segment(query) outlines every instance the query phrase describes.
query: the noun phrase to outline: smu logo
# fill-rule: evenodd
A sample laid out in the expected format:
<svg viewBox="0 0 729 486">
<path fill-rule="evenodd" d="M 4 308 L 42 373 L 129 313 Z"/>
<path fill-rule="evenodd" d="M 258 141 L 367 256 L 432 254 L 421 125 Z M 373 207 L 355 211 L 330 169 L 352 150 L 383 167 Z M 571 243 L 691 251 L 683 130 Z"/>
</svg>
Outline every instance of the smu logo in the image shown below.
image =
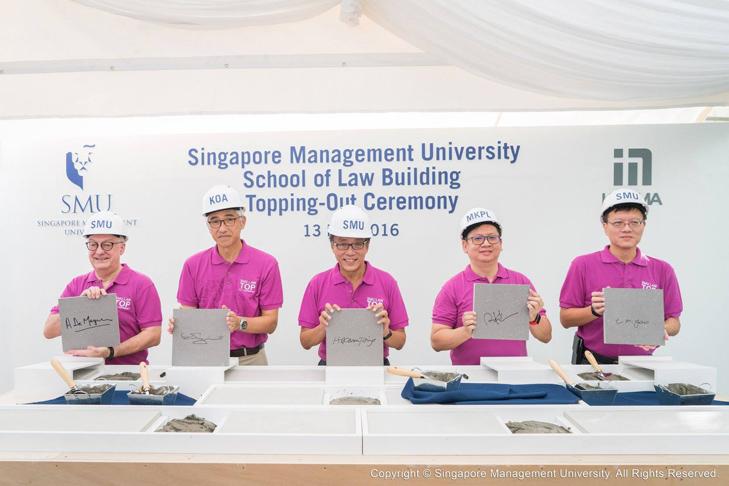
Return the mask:
<svg viewBox="0 0 729 486">
<path fill-rule="evenodd" d="M 63 194 L 61 197 L 61 214 L 79 214 L 83 215 L 112 210 L 112 194 L 93 194 L 83 195 Z M 73 152 L 66 152 L 65 157 L 65 170 L 67 179 L 74 185 L 83 191 L 86 185 L 85 176 L 89 173 L 89 168 L 94 162 L 93 157 L 96 144 L 84 144 L 81 151 Z"/>
<path fill-rule="evenodd" d="M 249 293 L 254 293 L 256 289 L 257 285 L 257 281 L 251 281 L 243 279 L 241 279 L 240 282 L 239 290 L 242 292 Z"/>
<path fill-rule="evenodd" d="M 379 304 L 383 304 L 383 298 L 367 297 L 367 305 L 369 306 L 373 306 Z"/>
<path fill-rule="evenodd" d="M 131 302 L 132 304 L 131 298 L 127 297 L 118 297 L 117 295 L 117 305 L 118 309 L 127 310 L 131 309 Z"/>
<path fill-rule="evenodd" d="M 96 144 L 88 144 L 82 146 L 81 157 L 79 157 L 79 152 L 66 152 L 66 176 L 69 181 L 83 190 L 84 188 L 84 182 L 83 173 L 89 170 L 87 166 L 93 163 L 93 162 L 91 157 Z"/>
</svg>

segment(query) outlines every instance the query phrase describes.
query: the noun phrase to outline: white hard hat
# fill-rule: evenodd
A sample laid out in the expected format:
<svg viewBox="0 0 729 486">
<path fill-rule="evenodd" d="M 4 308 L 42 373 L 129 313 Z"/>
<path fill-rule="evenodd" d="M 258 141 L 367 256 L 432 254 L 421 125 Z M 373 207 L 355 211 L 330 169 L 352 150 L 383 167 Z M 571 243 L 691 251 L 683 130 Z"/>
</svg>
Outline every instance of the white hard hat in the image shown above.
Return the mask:
<svg viewBox="0 0 729 486">
<path fill-rule="evenodd" d="M 648 211 L 648 207 L 641 194 L 633 189 L 627 188 L 619 188 L 607 195 L 603 200 L 601 214 L 603 214 L 610 209 L 618 205 L 625 204 L 636 204 L 642 206 L 646 214 Z"/>
<path fill-rule="evenodd" d="M 243 201 L 239 192 L 230 186 L 226 185 L 216 185 L 208 190 L 203 197 L 202 204 L 203 215 L 220 210 L 234 208 L 243 208 Z"/>
<path fill-rule="evenodd" d="M 115 213 L 107 211 L 103 211 L 94 214 L 89 217 L 85 223 L 83 234 L 86 237 L 96 234 L 109 234 L 127 237 L 127 228 L 122 219 Z"/>
<path fill-rule="evenodd" d="M 371 238 L 372 236 L 368 215 L 360 207 L 352 205 L 346 205 L 334 212 L 329 223 L 328 232 L 330 235 L 343 237 L 366 238 Z"/>
<path fill-rule="evenodd" d="M 494 212 L 488 209 L 480 208 L 472 208 L 465 213 L 460 222 L 460 228 L 461 234 L 467 228 L 475 224 L 484 223 L 494 223 L 500 230 L 501 226 Z"/>
</svg>

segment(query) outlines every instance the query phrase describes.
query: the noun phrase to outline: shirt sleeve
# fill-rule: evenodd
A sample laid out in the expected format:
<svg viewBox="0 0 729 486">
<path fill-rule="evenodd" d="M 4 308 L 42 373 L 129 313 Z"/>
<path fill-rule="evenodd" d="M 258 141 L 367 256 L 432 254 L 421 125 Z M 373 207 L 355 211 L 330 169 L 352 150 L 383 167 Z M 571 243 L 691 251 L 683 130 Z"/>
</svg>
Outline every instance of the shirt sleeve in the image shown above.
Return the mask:
<svg viewBox="0 0 729 486">
<path fill-rule="evenodd" d="M 261 290 L 259 296 L 259 307 L 263 310 L 279 309 L 283 303 L 283 296 L 282 283 L 278 263 L 274 260 L 268 271 L 264 276 L 261 283 Z"/>
<path fill-rule="evenodd" d="M 390 320 L 390 329 L 396 329 L 394 330 L 402 329 L 408 326 L 409 320 L 405 305 L 398 284 L 393 278 L 391 284 L 392 285 L 389 300 L 388 316 Z"/>
<path fill-rule="evenodd" d="M 192 273 L 190 262 L 186 261 L 182 269 L 178 285 L 177 300 L 181 305 L 198 308 L 199 300 L 195 287 L 195 279 Z"/>
<path fill-rule="evenodd" d="M 78 286 L 76 283 L 76 278 L 67 284 L 59 298 L 78 297 L 82 291 L 78 291 Z M 59 307 L 56 303 L 50 310 L 50 314 L 59 314 Z"/>
<path fill-rule="evenodd" d="M 302 298 L 298 319 L 300 327 L 313 328 L 319 325 L 319 305 L 315 282 L 313 278 L 307 286 Z"/>
<path fill-rule="evenodd" d="M 584 307 L 585 295 L 584 268 L 578 259 L 574 259 L 571 264 L 562 286 L 560 294 L 560 308 L 577 308 Z"/>
<path fill-rule="evenodd" d="M 668 264 L 666 264 L 665 275 L 665 282 L 663 287 L 664 297 L 664 319 L 667 319 L 671 317 L 679 317 L 683 309 L 682 298 L 679 285 L 673 268 Z"/>
<path fill-rule="evenodd" d="M 457 308 L 454 297 L 447 283 L 441 289 L 437 295 L 434 304 L 432 312 L 432 323 L 438 324 L 447 325 L 453 328 L 457 327 L 457 323 L 458 317 L 457 312 Z"/>
<path fill-rule="evenodd" d="M 135 300 L 135 311 L 137 322 L 140 328 L 157 327 L 161 325 L 162 320 L 161 303 L 158 293 L 154 284 L 150 282 L 150 284 L 140 290 Z"/>
</svg>

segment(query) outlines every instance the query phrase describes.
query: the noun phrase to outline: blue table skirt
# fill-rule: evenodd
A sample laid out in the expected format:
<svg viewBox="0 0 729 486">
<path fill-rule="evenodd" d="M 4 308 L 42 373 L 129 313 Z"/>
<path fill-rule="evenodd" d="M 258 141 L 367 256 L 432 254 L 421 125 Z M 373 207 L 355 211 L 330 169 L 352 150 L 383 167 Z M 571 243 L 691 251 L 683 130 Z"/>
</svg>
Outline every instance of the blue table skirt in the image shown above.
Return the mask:
<svg viewBox="0 0 729 486">
<path fill-rule="evenodd" d="M 111 405 L 130 405 L 127 395 L 128 391 L 126 390 L 115 390 L 112 399 Z M 195 404 L 196 400 L 184 394 L 178 393 L 174 406 L 189 406 Z M 59 397 L 49 400 L 37 402 L 33 402 L 32 404 L 66 404 L 66 401 L 63 395 L 59 396 Z"/>
<path fill-rule="evenodd" d="M 433 392 L 416 390 L 412 379 L 408 379 L 400 395 L 414 404 L 502 404 L 506 405 L 521 404 L 541 405 L 546 404 L 576 404 L 580 399 L 570 392 L 563 385 L 549 384 L 528 384 L 522 385 L 500 384 L 462 383 L 457 391 L 439 391 Z"/>
</svg>

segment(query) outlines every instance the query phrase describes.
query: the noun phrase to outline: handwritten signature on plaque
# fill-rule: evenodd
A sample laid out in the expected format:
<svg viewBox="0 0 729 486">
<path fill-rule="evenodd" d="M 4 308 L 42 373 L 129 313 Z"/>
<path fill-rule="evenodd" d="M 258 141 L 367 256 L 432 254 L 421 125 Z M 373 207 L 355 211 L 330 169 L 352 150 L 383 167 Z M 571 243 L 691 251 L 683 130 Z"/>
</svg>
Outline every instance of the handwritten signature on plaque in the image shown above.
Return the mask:
<svg viewBox="0 0 729 486">
<path fill-rule="evenodd" d="M 65 318 L 65 325 L 66 329 L 71 329 L 75 332 L 80 332 L 91 329 L 112 325 L 113 319 L 95 318 L 88 316 L 84 317 L 80 320 L 75 317 L 69 318 Z"/>
<path fill-rule="evenodd" d="M 361 337 L 354 338 L 350 337 L 336 337 L 333 341 L 333 343 L 351 345 L 357 346 L 370 347 L 376 340 L 375 338 Z"/>
<path fill-rule="evenodd" d="M 493 312 L 484 312 L 484 319 L 487 324 L 491 323 L 498 324 L 503 323 L 510 318 L 517 315 L 519 313 L 517 312 L 504 316 L 501 310 Z"/>
<path fill-rule="evenodd" d="M 616 318 L 615 321 L 616 325 L 633 326 L 633 328 L 637 328 L 646 326 L 649 324 L 649 320 L 633 319 L 624 319 Z"/>
<path fill-rule="evenodd" d="M 204 336 L 202 332 L 191 332 L 186 334 L 181 332 L 181 338 L 185 341 L 191 341 L 191 344 L 207 344 L 212 341 L 218 341 L 223 339 L 223 336 L 220 335 L 216 336 Z"/>
</svg>

